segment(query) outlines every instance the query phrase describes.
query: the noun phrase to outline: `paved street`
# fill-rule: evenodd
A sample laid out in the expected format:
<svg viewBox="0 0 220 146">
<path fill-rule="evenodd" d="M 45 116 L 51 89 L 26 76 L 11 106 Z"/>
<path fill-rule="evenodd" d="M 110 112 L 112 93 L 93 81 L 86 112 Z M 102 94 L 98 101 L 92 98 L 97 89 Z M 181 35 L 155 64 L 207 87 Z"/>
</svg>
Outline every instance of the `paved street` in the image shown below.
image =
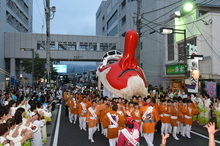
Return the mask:
<svg viewBox="0 0 220 146">
<path fill-rule="evenodd" d="M 56 130 L 59 130 L 55 129 L 54 140 L 49 144 L 55 146 L 55 145 L 62 146 L 107 146 L 108 144 L 108 140 L 102 135 L 101 135 L 99 131 L 96 132 L 94 136 L 95 143 L 91 143 L 88 139 L 88 131 L 83 131 L 79 130 L 79 128 L 78 123 L 74 125 L 69 123 L 68 119 L 65 114 L 64 106 L 62 106 L 62 110 L 60 114 L 60 122 L 59 131 L 57 131 L 58 136 L 56 139 Z M 193 128 L 196 133 L 198 133 L 203 134 L 199 136 L 192 133 L 191 136 L 192 138 L 190 139 L 179 136 L 180 140 L 178 141 L 174 140 L 172 136 L 169 137 L 167 141 L 167 146 L 208 146 L 208 139 L 200 136 L 207 136 L 206 131 L 207 133 L 206 129 L 201 126 L 197 125 Z M 155 132 L 154 144 L 155 146 L 159 146 L 159 145 L 161 141 L 161 137 L 159 132 Z M 147 146 L 147 144 L 143 138 L 141 138 L 141 145 L 143 146 Z M 220 132 L 216 132 L 216 140 L 220 141 Z M 217 146 L 220 146 L 220 144 L 216 143 Z M 59 118 L 58 119 L 57 117 L 57 122 L 59 122 Z M 56 141 L 57 139 L 57 143 L 56 145 Z M 58 113 L 58 118 L 59 116 L 59 114 Z"/>
</svg>

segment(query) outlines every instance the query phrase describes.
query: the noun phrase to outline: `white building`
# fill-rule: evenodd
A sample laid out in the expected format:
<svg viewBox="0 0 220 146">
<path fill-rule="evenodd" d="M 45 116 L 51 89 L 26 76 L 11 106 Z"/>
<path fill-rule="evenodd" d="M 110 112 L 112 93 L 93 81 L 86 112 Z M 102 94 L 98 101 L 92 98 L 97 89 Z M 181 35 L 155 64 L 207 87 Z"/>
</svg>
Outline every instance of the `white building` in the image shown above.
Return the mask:
<svg viewBox="0 0 220 146">
<path fill-rule="evenodd" d="M 6 75 L 5 68 L 5 61 L 4 54 L 5 56 L 4 47 L 4 33 L 7 32 L 23 32 L 27 33 L 32 32 L 32 16 L 33 4 L 33 0 L 0 0 L 0 52 L 1 50 L 0 57 L 0 89 L 4 89 L 5 87 L 5 80 L 6 78 L 5 73 Z M 14 58 L 11 58 L 10 61 L 15 65 L 16 63 Z M 10 72 L 10 73 L 13 77 L 15 74 L 15 72 Z"/>
<path fill-rule="evenodd" d="M 110 36 L 108 35 L 117 36 L 124 36 L 126 31 L 130 29 L 136 29 L 136 20 L 138 11 L 137 7 L 138 1 L 140 2 L 140 13 L 139 18 L 141 23 L 140 36 L 140 59 L 139 64 L 143 69 L 147 78 L 148 84 L 156 85 L 160 85 L 164 87 L 170 86 L 170 80 L 166 78 L 166 73 L 164 69 L 166 62 L 164 55 L 167 49 L 165 42 L 165 35 L 161 35 L 159 31 L 162 26 L 170 21 L 170 17 L 173 13 L 181 8 L 183 4 L 186 0 L 180 1 L 174 0 L 107 0 L 103 0 L 98 9 L 96 13 L 96 35 L 101 35 Z M 215 5 L 219 5 L 220 1 L 216 0 L 211 1 L 207 0 L 196 0 L 203 4 Z"/>
<path fill-rule="evenodd" d="M 171 27 L 175 29 L 186 30 L 186 41 L 189 46 L 190 44 L 189 51 L 190 56 L 193 52 L 197 55 L 203 55 L 203 60 L 199 61 L 199 67 L 200 75 L 199 82 L 200 87 L 206 81 L 216 81 L 219 85 L 220 79 L 220 53 L 219 49 L 220 43 L 220 28 L 219 30 L 220 22 L 220 6 L 218 2 L 216 5 L 197 5 L 193 11 L 188 14 L 184 16 L 179 17 L 175 17 L 168 23 L 166 27 Z M 180 64 L 184 64 L 184 60 L 181 59 L 184 53 L 183 40 L 183 34 L 174 33 L 169 35 L 166 40 L 167 49 L 165 57 L 166 59 L 166 77 L 169 78 L 172 87 L 176 87 L 177 88 L 181 87 L 185 81 L 187 85 L 187 80 L 185 80 L 185 74 L 172 70 L 175 67 Z M 187 59 L 187 64 L 189 67 L 189 63 L 191 59 Z"/>
</svg>

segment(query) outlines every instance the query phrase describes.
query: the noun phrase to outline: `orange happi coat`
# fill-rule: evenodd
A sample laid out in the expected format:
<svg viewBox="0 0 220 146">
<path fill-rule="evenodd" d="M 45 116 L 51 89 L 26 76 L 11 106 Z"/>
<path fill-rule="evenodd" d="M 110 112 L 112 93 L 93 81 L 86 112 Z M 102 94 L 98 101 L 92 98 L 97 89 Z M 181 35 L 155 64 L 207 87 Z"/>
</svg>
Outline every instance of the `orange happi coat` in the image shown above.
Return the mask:
<svg viewBox="0 0 220 146">
<path fill-rule="evenodd" d="M 70 111 L 70 113 L 75 114 L 77 114 L 78 113 L 77 108 L 77 101 L 74 102 L 74 99 L 76 98 L 69 98 L 68 102 L 68 106 Z"/>
<path fill-rule="evenodd" d="M 149 118 L 149 116 L 143 119 L 143 116 L 144 114 L 150 106 L 151 105 L 147 105 L 143 106 L 140 110 L 141 116 L 143 121 L 148 120 L 151 118 L 155 121 L 153 122 L 143 123 L 143 133 L 153 133 L 155 132 L 155 128 L 156 122 L 158 122 L 160 120 L 158 112 L 153 106 L 153 108 L 152 112 L 149 114 L 151 115 Z"/>
<path fill-rule="evenodd" d="M 96 126 L 98 122 L 97 110 L 95 107 L 94 109 L 91 107 L 89 107 L 88 110 L 86 120 L 88 123 L 88 128 L 96 127 Z M 94 112 L 94 115 L 91 113 Z"/>
<path fill-rule="evenodd" d="M 164 123 L 171 123 L 170 118 L 170 106 L 162 105 L 164 106 L 160 107 L 160 111 L 163 115 L 163 118 L 161 118 L 161 122 Z"/>
<path fill-rule="evenodd" d="M 125 124 L 125 118 L 115 111 L 111 111 L 109 112 L 108 112 L 114 120 L 118 125 L 117 127 L 113 128 L 110 127 L 114 124 L 110 121 L 110 120 L 108 116 L 107 117 L 107 113 L 103 118 L 102 120 L 103 126 L 104 128 L 108 128 L 107 133 L 107 138 L 110 139 L 117 138 L 118 136 L 118 131 L 123 128 L 124 128 Z"/>
<path fill-rule="evenodd" d="M 86 102 L 82 102 L 78 104 L 78 112 L 79 116 L 84 117 L 88 116 L 87 115 L 87 110 L 88 108 Z M 84 105 L 85 109 L 84 110 L 82 105 Z"/>
<path fill-rule="evenodd" d="M 110 107 L 106 108 L 102 110 L 101 109 L 100 116 L 100 122 L 102 123 L 103 118 L 107 113 L 111 111 Z"/>
<path fill-rule="evenodd" d="M 179 111 L 178 107 L 174 107 L 172 106 L 170 110 L 171 120 L 171 124 L 173 127 L 178 126 L 178 123 L 177 123 L 179 115 Z"/>
<path fill-rule="evenodd" d="M 199 114 L 199 113 L 198 109 L 194 108 L 192 107 L 194 106 L 187 107 L 189 106 L 184 106 L 182 109 L 182 113 L 184 114 L 184 118 L 183 121 L 185 125 L 189 125 L 192 126 L 192 122 L 193 120 L 192 119 L 193 115 L 198 114 Z"/>
<path fill-rule="evenodd" d="M 141 124 L 141 118 L 140 109 L 134 109 L 131 114 L 131 115 L 138 123 L 140 127 Z"/>
</svg>

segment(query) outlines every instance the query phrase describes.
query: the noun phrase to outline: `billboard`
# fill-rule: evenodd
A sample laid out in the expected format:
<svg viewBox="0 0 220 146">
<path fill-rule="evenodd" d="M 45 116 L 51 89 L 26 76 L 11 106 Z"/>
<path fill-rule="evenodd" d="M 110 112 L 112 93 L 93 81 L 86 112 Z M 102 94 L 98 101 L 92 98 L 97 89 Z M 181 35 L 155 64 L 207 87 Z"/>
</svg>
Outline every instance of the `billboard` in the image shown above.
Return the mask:
<svg viewBox="0 0 220 146">
<path fill-rule="evenodd" d="M 67 73 L 67 65 L 53 65 L 53 66 L 56 70 L 58 73 Z"/>
</svg>

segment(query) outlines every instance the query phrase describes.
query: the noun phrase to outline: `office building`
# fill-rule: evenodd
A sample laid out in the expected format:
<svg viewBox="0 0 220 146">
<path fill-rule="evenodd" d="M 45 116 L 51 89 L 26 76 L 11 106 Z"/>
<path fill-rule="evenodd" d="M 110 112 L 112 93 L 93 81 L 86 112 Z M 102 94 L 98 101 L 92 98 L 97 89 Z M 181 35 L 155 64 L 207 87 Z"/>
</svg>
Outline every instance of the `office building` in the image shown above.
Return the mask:
<svg viewBox="0 0 220 146">
<path fill-rule="evenodd" d="M 28 33 L 32 32 L 32 22 L 33 0 L 1 0 L 0 3 L 0 52 L 1 50 L 0 57 L 0 89 L 5 89 L 5 83 L 6 77 L 10 78 L 11 76 L 15 76 L 15 69 L 13 72 L 13 70 L 9 72 L 5 70 L 5 61 L 4 54 L 5 56 L 4 47 L 4 33 L 7 32 L 23 32 Z M 12 57 L 10 60 L 15 67 L 16 63 L 14 58 Z"/>
</svg>

